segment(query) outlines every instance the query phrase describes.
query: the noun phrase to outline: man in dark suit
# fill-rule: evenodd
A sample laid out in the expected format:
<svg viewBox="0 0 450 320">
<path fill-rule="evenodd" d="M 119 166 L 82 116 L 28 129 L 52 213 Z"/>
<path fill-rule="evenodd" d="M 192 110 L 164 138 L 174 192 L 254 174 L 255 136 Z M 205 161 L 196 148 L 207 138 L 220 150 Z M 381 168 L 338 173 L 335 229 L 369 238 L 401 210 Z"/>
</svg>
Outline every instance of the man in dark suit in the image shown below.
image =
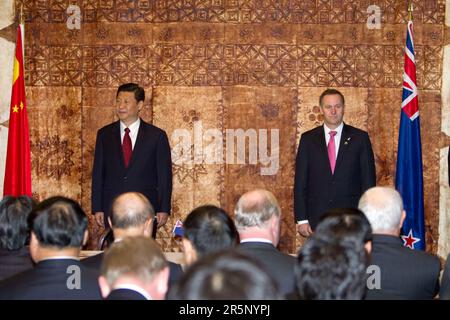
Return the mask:
<svg viewBox="0 0 450 320">
<path fill-rule="evenodd" d="M 153 239 L 141 236 L 135 237 L 128 237 L 110 247 L 106 252 L 101 269 L 101 275 L 99 278 L 99 283 L 103 297 L 108 300 L 160 300 L 164 299 L 168 288 L 167 284 L 168 282 L 169 270 L 167 262 L 157 243 Z"/>
<path fill-rule="evenodd" d="M 113 202 L 111 213 L 108 223 L 111 225 L 114 237 L 116 243 L 126 238 L 137 236 L 151 237 L 153 228 L 153 223 L 155 216 L 155 212 L 152 205 L 144 195 L 137 192 L 127 192 L 117 197 Z M 96 270 L 100 270 L 101 264 L 104 257 L 103 252 L 94 256 L 89 257 L 82 260 L 82 264 L 88 267 Z M 183 272 L 181 266 L 175 263 L 169 262 L 170 273 L 169 282 L 169 287 L 173 285 L 181 277 Z"/>
<path fill-rule="evenodd" d="M 365 192 L 359 202 L 359 209 L 363 211 L 371 224 L 373 232 L 371 259 L 371 264 L 379 268 L 381 276 L 379 283 L 379 288 L 375 287 L 367 291 L 367 299 L 427 299 L 432 299 L 437 294 L 439 287 L 440 261 L 437 256 L 418 250 L 413 250 L 404 246 L 400 234 L 401 228 L 406 215 L 403 206 L 402 198 L 396 190 L 385 187 L 374 187 Z"/>
<path fill-rule="evenodd" d="M 294 266 L 296 262 L 295 258 L 279 251 L 276 247 L 279 241 L 280 233 L 281 210 L 275 197 L 272 193 L 266 190 L 253 190 L 242 195 L 236 204 L 234 220 L 240 237 L 240 244 L 237 249 L 241 252 L 256 259 L 267 272 L 275 281 L 281 294 L 285 295 L 289 294 L 295 290 L 295 285 Z"/>
<path fill-rule="evenodd" d="M 302 134 L 298 150 L 296 161 L 294 193 L 294 207 L 297 230 L 301 235 L 307 237 L 312 234 L 322 214 L 331 209 L 336 208 L 356 207 L 359 199 L 363 192 L 376 184 L 376 176 L 373 152 L 368 134 L 364 131 L 348 125 L 343 122 L 345 103 L 344 96 L 336 89 L 327 89 L 321 95 L 319 100 L 320 108 L 324 118 L 324 124 Z"/>
<path fill-rule="evenodd" d="M 107 219 L 113 199 L 118 195 L 125 192 L 134 191 L 144 194 L 153 205 L 157 213 L 157 223 L 159 227 L 165 224 L 171 209 L 172 175 L 171 153 L 167 135 L 163 130 L 145 122 L 139 118 L 139 113 L 143 106 L 145 97 L 145 91 L 135 83 L 129 83 L 120 86 L 117 92 L 116 101 L 117 115 L 119 120 L 100 129 L 97 134 L 94 162 L 92 176 L 92 211 L 95 215 L 97 223 L 102 226 L 107 223 Z"/>
<path fill-rule="evenodd" d="M 31 214 L 30 219 L 31 232 L 30 249 L 31 257 L 37 265 L 32 269 L 18 274 L 0 283 L 0 299 L 26 300 L 43 299 L 55 300 L 86 299 L 96 300 L 101 299 L 99 287 L 97 281 L 97 273 L 82 265 L 78 260 L 80 248 L 87 241 L 88 235 L 87 229 L 88 219 L 79 204 L 72 200 L 62 197 L 52 197 L 40 203 Z"/>
<path fill-rule="evenodd" d="M 439 294 L 439 298 L 442 300 L 450 300 L 450 253 L 447 257 L 445 266 L 441 281 L 440 291 Z"/>
</svg>

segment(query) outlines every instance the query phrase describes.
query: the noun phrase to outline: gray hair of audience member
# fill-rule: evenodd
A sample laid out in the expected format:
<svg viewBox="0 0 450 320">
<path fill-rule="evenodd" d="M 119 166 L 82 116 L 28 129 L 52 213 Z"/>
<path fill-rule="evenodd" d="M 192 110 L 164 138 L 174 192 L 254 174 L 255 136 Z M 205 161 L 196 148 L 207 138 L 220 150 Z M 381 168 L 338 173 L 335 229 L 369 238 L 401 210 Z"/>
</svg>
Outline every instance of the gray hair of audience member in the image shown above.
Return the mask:
<svg viewBox="0 0 450 320">
<path fill-rule="evenodd" d="M 403 202 L 400 193 L 393 188 L 385 187 L 374 187 L 367 190 L 360 199 L 358 206 L 359 209 L 364 212 L 372 227 L 374 233 L 394 232 L 398 230 L 401 222 L 403 210 Z"/>
<path fill-rule="evenodd" d="M 273 216 L 280 217 L 281 214 L 281 210 L 277 200 L 273 194 L 269 191 L 261 189 L 257 189 L 252 191 L 251 191 L 244 194 L 240 197 L 236 205 L 234 218 L 236 226 L 238 230 L 250 227 L 258 227 L 262 228 L 267 227 L 268 222 Z"/>
<path fill-rule="evenodd" d="M 358 241 L 335 241 L 335 239 L 326 239 L 318 237 L 316 233 L 309 238 L 299 252 L 298 258 L 298 262 L 295 266 L 295 272 L 297 289 L 300 299 L 307 300 L 359 300 L 363 298 L 366 290 L 366 269 L 368 265 L 368 261 L 366 252 L 362 243 Z"/>
<path fill-rule="evenodd" d="M 106 279 L 109 286 L 113 287 L 116 281 L 121 277 L 126 276 L 135 277 L 146 283 L 152 281 L 153 278 L 166 267 L 168 267 L 168 263 L 158 244 L 151 238 L 140 236 L 135 237 L 128 237 L 111 245 L 106 251 L 102 262 L 100 274 Z"/>
<path fill-rule="evenodd" d="M 0 248 L 8 250 L 17 250 L 27 245 L 29 238 L 29 233 L 28 218 L 31 212 L 36 207 L 36 203 L 30 196 L 20 196 L 16 197 L 12 196 L 5 196 L 0 202 Z"/>
<path fill-rule="evenodd" d="M 273 300 L 282 298 L 273 279 L 265 272 L 255 260 L 241 253 L 231 250 L 214 253 L 201 259 L 188 268 L 178 283 L 173 287 L 169 293 L 169 299 L 174 300 Z"/>
<path fill-rule="evenodd" d="M 117 196 L 113 202 L 111 212 L 111 223 L 113 228 L 125 229 L 129 228 L 142 226 L 147 220 L 155 218 L 155 212 L 153 206 L 145 196 L 138 192 L 128 192 Z"/>
</svg>

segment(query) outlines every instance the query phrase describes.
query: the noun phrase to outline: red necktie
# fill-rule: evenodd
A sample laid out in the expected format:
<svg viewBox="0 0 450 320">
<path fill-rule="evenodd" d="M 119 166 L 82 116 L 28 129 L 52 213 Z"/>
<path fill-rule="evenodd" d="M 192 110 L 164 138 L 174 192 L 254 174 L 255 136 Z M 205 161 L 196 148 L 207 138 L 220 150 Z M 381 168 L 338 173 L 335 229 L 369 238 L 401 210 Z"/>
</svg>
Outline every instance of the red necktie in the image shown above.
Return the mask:
<svg viewBox="0 0 450 320">
<path fill-rule="evenodd" d="M 330 139 L 328 145 L 328 155 L 330 163 L 331 170 L 334 175 L 334 171 L 336 162 L 336 153 L 335 142 L 334 138 L 337 133 L 336 131 L 331 131 L 329 132 L 330 136 Z"/>
<path fill-rule="evenodd" d="M 122 148 L 123 155 L 125 164 L 126 169 L 127 168 L 131 157 L 132 151 L 132 144 L 131 139 L 129 134 L 130 130 L 129 128 L 125 128 L 125 134 L 123 139 Z"/>
</svg>

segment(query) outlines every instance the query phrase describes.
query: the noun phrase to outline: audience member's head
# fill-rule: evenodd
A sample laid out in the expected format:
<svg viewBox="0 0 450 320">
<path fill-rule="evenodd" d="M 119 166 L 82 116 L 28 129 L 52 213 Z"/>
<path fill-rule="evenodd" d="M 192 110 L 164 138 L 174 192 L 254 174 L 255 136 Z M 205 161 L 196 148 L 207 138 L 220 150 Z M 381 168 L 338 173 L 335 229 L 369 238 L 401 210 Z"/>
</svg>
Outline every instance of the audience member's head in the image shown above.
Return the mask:
<svg viewBox="0 0 450 320">
<path fill-rule="evenodd" d="M 43 259 L 55 256 L 70 256 L 77 257 L 82 246 L 87 242 L 88 236 L 87 226 L 88 220 L 83 210 L 79 204 L 71 199 L 59 196 L 55 196 L 42 201 L 31 213 L 29 219 L 29 223 L 31 231 L 30 253 L 34 261 L 38 262 Z"/>
<path fill-rule="evenodd" d="M 35 201 L 31 197 L 25 196 L 14 197 L 12 196 L 5 196 L 0 203 L 0 249 L 11 251 L 20 249 L 28 244 L 29 237 L 28 216 L 36 205 Z"/>
<path fill-rule="evenodd" d="M 360 210 L 364 212 L 370 223 L 374 234 L 384 234 L 398 236 L 400 235 L 401 228 L 406 215 L 403 209 L 403 203 L 400 194 L 394 189 L 387 187 L 373 187 L 366 191 L 361 198 L 358 206 Z"/>
<path fill-rule="evenodd" d="M 190 264 L 194 262 L 199 258 L 204 256 L 227 248 L 234 247 L 237 243 L 238 239 L 238 235 L 233 221 L 226 212 L 222 209 L 212 205 L 205 205 L 194 209 L 186 218 L 183 224 L 184 231 L 183 240 L 183 246 L 185 255 L 186 263 Z"/>
<path fill-rule="evenodd" d="M 128 237 L 119 242 L 114 243 L 106 252 L 102 262 L 101 275 L 99 278 L 99 283 L 103 297 L 106 298 L 112 290 L 123 288 L 139 288 L 140 292 L 144 291 L 148 299 L 159 300 L 164 299 L 168 288 L 168 283 L 169 271 L 168 264 L 158 244 L 152 238 L 141 236 L 135 237 Z"/>
<path fill-rule="evenodd" d="M 369 254 L 371 251 L 372 229 L 370 223 L 362 211 L 355 208 L 338 208 L 327 211 L 320 219 L 318 225 L 316 228 L 316 235 L 325 239 L 334 239 L 345 242 L 356 241 L 359 243 L 364 244 L 367 251 Z"/>
<path fill-rule="evenodd" d="M 236 205 L 234 218 L 236 226 L 240 236 L 241 240 L 248 238 L 264 238 L 269 240 L 276 246 L 278 246 L 280 230 L 280 222 L 281 210 L 277 200 L 273 194 L 266 190 L 258 189 L 246 193 L 241 196 Z"/>
<path fill-rule="evenodd" d="M 143 194 L 136 192 L 128 192 L 120 195 L 113 201 L 109 223 L 112 227 L 115 239 L 121 239 L 128 236 L 138 236 L 142 235 L 150 237 L 153 229 L 153 221 L 155 216 L 155 212 L 153 207 L 147 198 Z"/>
<path fill-rule="evenodd" d="M 367 256 L 363 245 L 356 242 L 348 242 L 336 241 L 332 239 L 327 240 L 314 234 L 306 242 L 300 251 L 298 257 L 298 263 L 295 267 L 298 294 L 300 299 L 309 300 L 355 300 L 363 298 L 366 290 L 366 280 Z"/>
<path fill-rule="evenodd" d="M 188 269 L 182 278 L 170 293 L 170 299 L 179 300 L 267 300 L 280 299 L 281 297 L 274 282 L 256 262 L 247 256 L 234 251 L 221 251 L 203 258 L 190 267 Z"/>
</svg>

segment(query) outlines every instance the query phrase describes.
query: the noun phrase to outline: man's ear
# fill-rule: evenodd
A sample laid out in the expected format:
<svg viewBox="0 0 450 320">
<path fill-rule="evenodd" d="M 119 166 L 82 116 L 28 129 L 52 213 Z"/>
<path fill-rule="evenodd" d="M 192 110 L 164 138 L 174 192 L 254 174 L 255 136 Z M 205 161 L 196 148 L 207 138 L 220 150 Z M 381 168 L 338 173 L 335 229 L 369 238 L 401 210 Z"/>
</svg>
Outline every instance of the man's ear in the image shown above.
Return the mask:
<svg viewBox="0 0 450 320">
<path fill-rule="evenodd" d="M 197 253 L 191 241 L 183 237 L 182 239 L 182 243 L 184 252 L 185 261 L 187 265 L 189 265 L 193 263 L 197 260 Z"/>
<path fill-rule="evenodd" d="M 144 236 L 147 237 L 151 237 L 152 235 L 154 219 L 155 218 L 151 218 L 147 220 L 144 225 Z"/>
<path fill-rule="evenodd" d="M 169 275 L 170 271 L 169 272 L 169 267 L 166 267 L 158 274 L 157 279 L 156 289 L 158 293 L 158 294 L 163 300 L 168 290 Z"/>
<path fill-rule="evenodd" d="M 110 288 L 108 283 L 105 277 L 103 276 L 99 276 L 98 281 L 99 286 L 100 288 L 101 294 L 104 299 L 108 296 L 111 291 L 111 288 Z"/>
<path fill-rule="evenodd" d="M 401 220 L 400 218 L 399 230 L 401 230 L 402 227 L 405 219 L 406 217 L 406 212 L 404 209 L 402 212 Z"/>
<path fill-rule="evenodd" d="M 34 232 L 32 231 L 31 233 L 29 249 L 32 260 L 36 263 L 38 263 L 40 258 L 39 257 L 39 242 Z"/>
<path fill-rule="evenodd" d="M 83 239 L 82 246 L 85 246 L 87 244 L 89 237 L 89 232 L 87 228 L 84 233 Z"/>
<path fill-rule="evenodd" d="M 139 113 L 142 109 L 144 105 L 144 101 L 140 101 L 140 103 L 139 101 L 137 105 L 138 107 L 138 108 Z"/>
</svg>

